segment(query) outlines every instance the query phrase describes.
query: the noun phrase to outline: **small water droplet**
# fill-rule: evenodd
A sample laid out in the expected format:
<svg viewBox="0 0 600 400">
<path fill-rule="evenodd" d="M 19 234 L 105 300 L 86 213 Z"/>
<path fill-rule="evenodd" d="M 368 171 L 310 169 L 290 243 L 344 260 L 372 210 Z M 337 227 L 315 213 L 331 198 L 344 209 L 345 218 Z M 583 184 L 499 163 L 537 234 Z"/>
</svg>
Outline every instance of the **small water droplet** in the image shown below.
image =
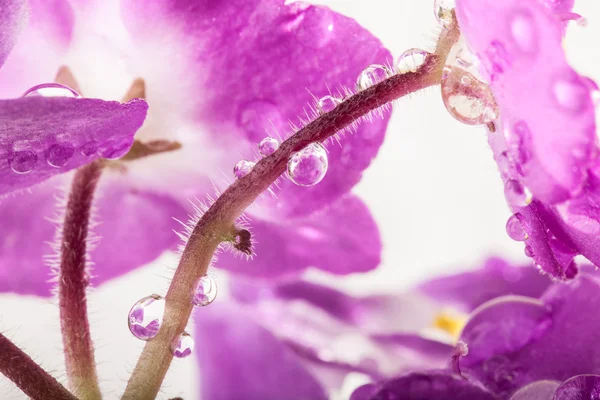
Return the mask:
<svg viewBox="0 0 600 400">
<path fill-rule="evenodd" d="M 252 170 L 255 165 L 255 163 L 250 161 L 244 160 L 239 160 L 235 165 L 233 170 L 234 176 L 238 179 L 240 179 L 247 175 Z"/>
<path fill-rule="evenodd" d="M 577 80 L 566 79 L 564 78 L 558 78 L 553 85 L 553 94 L 557 103 L 563 110 L 574 113 L 580 113 L 585 107 L 590 98 L 588 88 L 583 84 Z"/>
<path fill-rule="evenodd" d="M 135 337 L 144 340 L 149 340 L 153 338 L 157 335 L 162 323 L 164 313 L 165 303 L 164 299 L 160 295 L 153 294 L 153 295 L 145 297 L 135 303 L 130 310 L 128 316 L 128 325 L 131 332 Z"/>
<path fill-rule="evenodd" d="M 451 115 L 460 122 L 470 125 L 477 125 L 486 124 L 498 118 L 498 109 L 491 91 L 487 85 L 468 72 L 461 68 L 457 67 L 445 67 L 443 71 L 442 82 L 441 87 L 444 104 Z"/>
<path fill-rule="evenodd" d="M 91 140 L 82 145 L 82 146 L 80 150 L 82 155 L 87 156 L 85 157 L 90 157 L 96 154 L 97 154 L 99 146 L 97 141 L 93 140 Z"/>
<path fill-rule="evenodd" d="M 485 63 L 484 63 L 490 74 L 491 81 L 497 80 L 498 76 L 504 73 L 510 65 L 510 59 L 505 47 L 502 43 L 494 39 L 489 45 L 485 51 L 486 59 L 484 59 Z"/>
<path fill-rule="evenodd" d="M 301 44 L 312 49 L 318 49 L 327 45 L 334 36 L 334 31 L 335 25 L 330 10 L 317 7 L 309 6 L 301 15 L 302 20 L 296 31 L 296 37 Z"/>
<path fill-rule="evenodd" d="M 450 25 L 452 21 L 452 11 L 455 7 L 455 0 L 434 0 L 434 14 L 437 20 L 441 25 L 446 26 Z"/>
<path fill-rule="evenodd" d="M 195 306 L 206 306 L 212 303 L 215 299 L 217 295 L 218 289 L 217 285 L 215 281 L 211 276 L 205 275 L 200 280 L 197 287 L 195 292 L 192 298 L 192 304 Z"/>
<path fill-rule="evenodd" d="M 523 241 L 529 238 L 524 229 L 521 219 L 522 218 L 520 214 L 516 213 L 509 218 L 506 225 L 506 231 L 509 237 L 516 241 Z"/>
<path fill-rule="evenodd" d="M 290 178 L 297 185 L 306 187 L 315 185 L 323 179 L 328 169 L 328 157 L 325 148 L 319 143 L 312 143 L 302 150 L 292 156 L 288 162 L 288 167 L 287 171 Z"/>
<path fill-rule="evenodd" d="M 262 156 L 268 156 L 272 154 L 278 149 L 280 144 L 278 140 L 274 138 L 270 137 L 264 137 L 266 138 L 262 139 L 258 146 L 259 151 Z"/>
<path fill-rule="evenodd" d="M 519 181 L 512 179 L 508 179 L 505 184 L 504 191 L 506 199 L 510 205 L 517 206 L 525 206 L 531 203 L 531 195 L 526 187 L 524 187 Z"/>
<path fill-rule="evenodd" d="M 497 164 L 502 177 L 507 178 L 510 174 L 511 166 L 507 151 L 503 151 L 505 152 L 500 153 L 497 158 Z"/>
<path fill-rule="evenodd" d="M 67 143 L 57 143 L 48 148 L 45 154 L 46 160 L 49 165 L 53 167 L 58 168 L 65 166 L 72 157 L 74 153 L 74 148 L 71 144 Z"/>
<path fill-rule="evenodd" d="M 357 80 L 357 90 L 364 90 L 382 81 L 392 75 L 388 68 L 382 65 L 377 64 L 373 64 L 364 69 L 360 74 Z"/>
<path fill-rule="evenodd" d="M 319 99 L 317 106 L 319 113 L 322 114 L 329 112 L 335 109 L 338 105 L 342 103 L 342 100 L 332 96 L 328 95 Z"/>
<path fill-rule="evenodd" d="M 532 249 L 531 246 L 527 245 L 526 245 L 524 249 L 524 253 L 527 257 L 532 258 L 534 257 L 534 254 Z"/>
<path fill-rule="evenodd" d="M 103 158 L 111 160 L 115 160 L 120 158 L 126 155 L 129 151 L 132 145 L 132 142 L 128 140 L 123 140 L 119 142 L 113 141 L 109 141 L 105 146 L 100 152 L 100 154 Z"/>
<path fill-rule="evenodd" d="M 401 73 L 415 72 L 424 64 L 429 53 L 421 49 L 416 48 L 412 48 L 404 52 L 398 59 L 396 63 L 396 72 Z"/>
<path fill-rule="evenodd" d="M 184 331 L 180 336 L 176 338 L 171 345 L 171 351 L 174 357 L 179 358 L 184 358 L 188 357 L 192 353 L 194 349 L 195 343 L 192 337 L 188 333 Z"/>
<path fill-rule="evenodd" d="M 35 152 L 31 150 L 21 150 L 12 152 L 8 160 L 10 168 L 12 169 L 12 171 L 18 174 L 27 174 L 33 170 L 37 162 L 37 156 Z"/>
<path fill-rule="evenodd" d="M 45 97 L 64 97 L 79 98 L 80 96 L 76 91 L 72 89 L 67 86 L 55 83 L 47 83 L 43 84 L 37 85 L 27 90 L 21 97 L 32 97 L 36 96 Z"/>
<path fill-rule="evenodd" d="M 258 141 L 263 138 L 266 132 L 271 132 L 285 123 L 276 104 L 266 100 L 252 100 L 244 105 L 240 110 L 238 117 L 238 124 L 245 132 L 248 139 L 252 141 Z"/>
<path fill-rule="evenodd" d="M 511 37 L 521 52 L 528 54 L 532 54 L 537 52 L 538 42 L 537 31 L 534 20 L 530 13 L 525 11 L 519 10 L 511 15 L 510 20 L 510 27 Z"/>
</svg>

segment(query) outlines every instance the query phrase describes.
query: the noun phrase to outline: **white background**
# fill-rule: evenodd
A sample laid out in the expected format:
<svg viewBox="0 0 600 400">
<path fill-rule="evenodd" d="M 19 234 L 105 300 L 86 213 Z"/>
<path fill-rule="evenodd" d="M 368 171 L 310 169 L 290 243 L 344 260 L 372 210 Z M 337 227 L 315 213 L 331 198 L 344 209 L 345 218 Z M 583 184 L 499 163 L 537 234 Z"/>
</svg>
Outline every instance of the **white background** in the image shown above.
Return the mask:
<svg viewBox="0 0 600 400">
<path fill-rule="evenodd" d="M 396 106 L 383 148 L 355 191 L 367 202 L 381 229 L 384 243 L 383 265 L 376 271 L 364 276 L 334 279 L 336 284 L 345 285 L 358 293 L 397 292 L 429 277 L 474 268 L 489 255 L 500 255 L 516 261 L 528 262 L 522 253 L 522 244 L 513 242 L 505 235 L 504 224 L 510 214 L 504 202 L 502 186 L 482 129 L 464 126 L 453 120 L 445 111 L 438 89 L 431 89 L 403 100 Z M 102 385 L 108 399 L 116 398 L 122 391 L 143 344 L 133 339 L 128 332 L 125 317 L 130 306 L 143 293 L 159 292 L 168 285 L 169 269 L 174 261 L 171 257 L 163 257 L 151 266 L 134 272 L 97 290 L 90 298 L 91 319 Z M 379 37 L 396 57 L 410 47 L 432 48 L 437 30 L 430 0 L 322 0 L 314 3 L 325 4 L 346 15 L 353 17 Z M 54 301 L 0 294 L 0 331 L 8 335 L 58 377 L 64 380 L 64 375 L 57 309 Z M 596 0 L 580 0 L 575 10 L 588 18 L 589 27 L 570 26 L 566 45 L 571 62 L 580 71 L 600 81 L 600 50 L 596 42 L 600 35 L 600 3 Z M 168 396 L 182 395 L 186 400 L 197 399 L 197 372 L 193 358 L 175 362 L 165 385 Z M 0 400 L 23 398 L 19 391 L 0 378 Z M 321 273 L 313 273 L 319 279 L 325 279 Z"/>
</svg>

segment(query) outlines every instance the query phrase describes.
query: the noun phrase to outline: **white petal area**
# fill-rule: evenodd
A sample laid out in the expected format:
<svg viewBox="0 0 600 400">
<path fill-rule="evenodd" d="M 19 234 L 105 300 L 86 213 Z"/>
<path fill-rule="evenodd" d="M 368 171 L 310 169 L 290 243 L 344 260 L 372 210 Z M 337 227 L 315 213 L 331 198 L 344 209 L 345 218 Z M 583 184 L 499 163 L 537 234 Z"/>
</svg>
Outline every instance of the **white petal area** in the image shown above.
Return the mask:
<svg viewBox="0 0 600 400">
<path fill-rule="evenodd" d="M 96 351 L 96 359 L 102 393 L 106 399 L 117 399 L 123 392 L 130 375 L 145 343 L 133 337 L 129 331 L 127 324 L 127 316 L 130 308 L 137 300 L 154 293 L 165 295 L 172 271 L 171 267 L 177 263 L 175 257 L 167 253 L 152 264 L 112 281 L 98 289 L 92 291 L 88 297 L 88 306 L 91 331 Z M 59 322 L 59 312 L 56 298 L 50 300 L 31 296 L 1 295 L 0 300 L 0 331 L 6 335 L 62 383 L 67 384 Z M 178 396 L 187 399 L 197 399 L 199 395 L 197 362 L 194 354 L 187 358 L 174 360 L 157 399 L 170 399 Z M 4 400 L 28 399 L 25 395 L 4 376 L 0 375 L 0 397 Z M 201 344 L 197 344 L 196 351 L 201 351 Z M 191 324 L 188 331 L 193 332 Z"/>
</svg>

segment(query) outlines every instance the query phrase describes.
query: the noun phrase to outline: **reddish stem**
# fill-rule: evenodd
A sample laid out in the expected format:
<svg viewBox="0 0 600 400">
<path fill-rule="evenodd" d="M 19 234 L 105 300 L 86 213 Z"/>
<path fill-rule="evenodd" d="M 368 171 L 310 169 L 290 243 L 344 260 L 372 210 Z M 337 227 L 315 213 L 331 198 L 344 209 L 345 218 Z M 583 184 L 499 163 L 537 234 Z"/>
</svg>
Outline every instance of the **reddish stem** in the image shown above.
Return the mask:
<svg viewBox="0 0 600 400">
<path fill-rule="evenodd" d="M 93 196 L 102 171 L 102 161 L 96 161 L 79 169 L 75 172 L 67 205 L 62 234 L 60 266 L 59 273 L 59 298 L 61 329 L 63 338 L 65 360 L 70 388 L 82 399 L 100 399 L 101 397 L 95 365 L 93 345 L 91 339 L 87 311 L 86 290 L 89 283 L 89 277 L 86 266 L 88 229 L 90 218 Z"/>
<path fill-rule="evenodd" d="M 19 348 L 7 338 L 0 333 L 0 372 L 8 378 L 14 383 L 28 396 L 34 400 L 76 400 L 78 399 Z"/>
</svg>

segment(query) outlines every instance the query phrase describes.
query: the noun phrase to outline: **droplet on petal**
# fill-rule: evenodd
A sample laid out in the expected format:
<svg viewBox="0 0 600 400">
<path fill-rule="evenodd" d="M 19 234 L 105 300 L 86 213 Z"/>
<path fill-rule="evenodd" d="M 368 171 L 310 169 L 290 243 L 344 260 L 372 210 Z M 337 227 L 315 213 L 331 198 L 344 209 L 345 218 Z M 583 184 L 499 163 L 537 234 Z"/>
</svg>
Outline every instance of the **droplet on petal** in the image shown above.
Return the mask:
<svg viewBox="0 0 600 400">
<path fill-rule="evenodd" d="M 274 138 L 270 137 L 265 137 L 267 138 L 262 139 L 258 146 L 259 151 L 262 156 L 268 156 L 272 154 L 278 149 L 280 144 L 278 140 Z"/>
<path fill-rule="evenodd" d="M 100 155 L 105 159 L 114 160 L 118 159 L 126 155 L 129 151 L 133 143 L 129 140 L 123 140 L 125 141 L 117 142 L 111 141 L 107 143 L 105 148 L 100 151 Z"/>
<path fill-rule="evenodd" d="M 206 306 L 212 303 L 216 298 L 218 290 L 217 284 L 213 278 L 205 274 L 200 280 L 192 298 L 192 305 L 201 307 Z"/>
<path fill-rule="evenodd" d="M 388 68 L 382 65 L 377 64 L 373 64 L 364 69 L 360 74 L 357 80 L 357 90 L 364 90 L 388 78 L 391 74 Z"/>
<path fill-rule="evenodd" d="M 301 14 L 302 20 L 296 31 L 296 37 L 301 44 L 312 49 L 318 49 L 324 47 L 330 42 L 334 35 L 334 25 L 331 13 L 329 10 L 318 7 L 311 6 Z"/>
<path fill-rule="evenodd" d="M 46 160 L 49 165 L 53 167 L 58 168 L 62 167 L 67 164 L 72 157 L 75 151 L 73 146 L 69 143 L 57 143 L 48 148 L 45 154 Z"/>
<path fill-rule="evenodd" d="M 247 175 L 252 170 L 255 165 L 255 163 L 250 161 L 244 160 L 239 160 L 235 165 L 233 170 L 234 176 L 238 179 L 240 179 Z"/>
<path fill-rule="evenodd" d="M 270 101 L 255 99 L 242 106 L 239 112 L 237 120 L 238 124 L 245 131 L 247 138 L 253 141 L 258 141 L 264 136 L 266 132 L 272 131 L 276 127 L 280 126 L 285 122 L 277 105 Z"/>
<path fill-rule="evenodd" d="M 328 95 L 323 97 L 319 100 L 317 105 L 319 113 L 322 114 L 329 112 L 335 109 L 338 105 L 342 103 L 342 100 L 332 96 Z"/>
<path fill-rule="evenodd" d="M 568 112 L 575 113 L 582 112 L 589 100 L 589 92 L 586 86 L 580 82 L 564 78 L 558 78 L 553 85 L 553 94 L 556 101 L 560 108 Z"/>
<path fill-rule="evenodd" d="M 524 253 L 527 257 L 532 258 L 534 257 L 534 254 L 532 249 L 531 246 L 527 245 L 526 245 L 524 249 Z"/>
<path fill-rule="evenodd" d="M 516 206 L 525 206 L 531 203 L 531 195 L 528 189 L 523 186 L 519 181 L 512 179 L 508 179 L 505 184 L 504 191 L 507 202 L 511 205 Z"/>
<path fill-rule="evenodd" d="M 509 18 L 510 30 L 511 36 L 520 51 L 526 54 L 533 54 L 537 52 L 538 44 L 537 29 L 534 21 L 531 15 L 527 12 L 519 10 L 512 14 Z"/>
<path fill-rule="evenodd" d="M 463 123 L 470 125 L 479 125 L 488 123 L 498 118 L 498 109 L 491 91 L 487 85 L 465 70 L 459 67 L 445 67 L 443 72 L 441 85 L 443 101 L 447 109 L 454 118 Z"/>
<path fill-rule="evenodd" d="M 510 171 L 511 167 L 510 162 L 508 155 L 509 154 L 505 151 L 501 153 L 500 153 L 497 158 L 497 164 L 502 177 L 507 177 L 510 175 Z"/>
<path fill-rule="evenodd" d="M 94 140 L 91 140 L 83 144 L 80 150 L 82 155 L 87 156 L 85 157 L 90 157 L 94 155 L 98 152 L 99 147 L 98 142 Z"/>
<path fill-rule="evenodd" d="M 37 162 L 37 156 L 35 152 L 31 150 L 20 150 L 18 151 L 13 151 L 10 155 L 8 161 L 9 165 L 13 172 L 20 174 L 27 174 L 33 170 Z"/>
<path fill-rule="evenodd" d="M 157 335 L 162 323 L 164 313 L 165 303 L 164 299 L 158 295 L 154 294 L 141 299 L 135 303 L 129 312 L 128 317 L 128 325 L 131 332 L 136 338 L 143 340 L 149 340 L 153 338 Z"/>
<path fill-rule="evenodd" d="M 510 58 L 503 43 L 497 40 L 493 40 L 488 47 L 485 52 L 486 57 L 484 61 L 490 75 L 490 79 L 494 81 L 503 73 L 507 70 L 511 63 Z"/>
<path fill-rule="evenodd" d="M 506 226 L 506 232 L 510 238 L 516 241 L 523 241 L 529 238 L 524 229 L 523 225 L 521 221 L 521 217 L 519 213 L 518 213 L 511 216 L 508 220 Z"/>
<path fill-rule="evenodd" d="M 47 97 L 66 97 L 79 98 L 80 96 L 76 91 L 72 89 L 67 86 L 55 83 L 46 83 L 44 84 L 37 85 L 29 89 L 24 93 L 22 97 L 32 97 L 36 96 Z"/>
<path fill-rule="evenodd" d="M 312 143 L 302 150 L 292 156 L 288 162 L 287 172 L 291 180 L 297 185 L 306 187 L 315 185 L 323 179 L 328 169 L 328 157 L 325 148 L 319 143 Z"/>
<path fill-rule="evenodd" d="M 412 48 L 404 52 L 398 59 L 396 63 L 396 71 L 399 73 L 415 72 L 424 64 L 429 53 L 421 49 L 416 48 Z"/>
<path fill-rule="evenodd" d="M 179 358 L 185 358 L 189 356 L 193 351 L 195 344 L 194 340 L 188 333 L 184 331 L 180 336 L 176 338 L 171 345 L 171 350 L 174 357 Z"/>
<path fill-rule="evenodd" d="M 455 7 L 455 0 L 434 0 L 434 14 L 437 20 L 440 24 L 444 26 L 448 26 L 452 21 L 452 11 Z"/>
</svg>

